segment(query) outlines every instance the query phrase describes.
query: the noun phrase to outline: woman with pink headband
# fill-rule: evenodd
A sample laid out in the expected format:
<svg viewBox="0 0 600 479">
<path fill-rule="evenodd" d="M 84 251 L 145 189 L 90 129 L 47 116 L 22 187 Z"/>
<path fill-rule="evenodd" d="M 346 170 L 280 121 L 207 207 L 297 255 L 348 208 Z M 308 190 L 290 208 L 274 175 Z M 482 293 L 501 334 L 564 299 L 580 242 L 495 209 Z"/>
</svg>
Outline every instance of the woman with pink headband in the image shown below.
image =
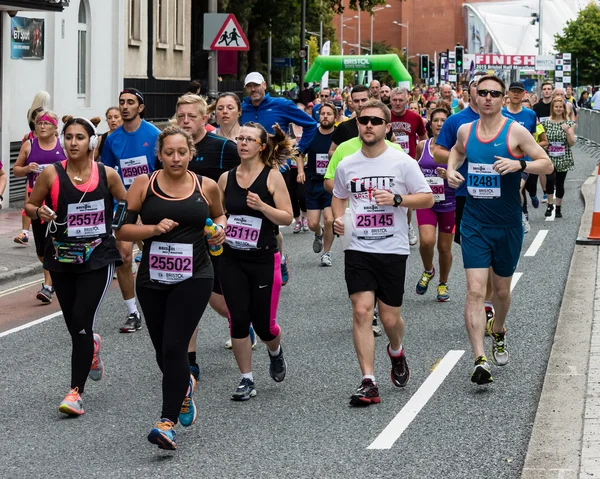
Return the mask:
<svg viewBox="0 0 600 479">
<path fill-rule="evenodd" d="M 31 141 L 27 141 L 22 144 L 19 154 L 13 169 L 15 177 L 28 177 L 27 184 L 28 191 L 32 190 L 35 183 L 44 168 L 56 162 L 67 159 L 57 137 L 58 119 L 55 113 L 48 111 L 42 111 L 37 116 L 35 122 L 35 136 Z M 47 225 L 38 218 L 31 221 L 32 230 L 38 258 L 42 263 L 46 244 L 46 229 Z M 44 283 L 36 296 L 42 303 L 47 304 L 51 303 L 54 290 L 49 272 L 44 269 Z"/>
</svg>

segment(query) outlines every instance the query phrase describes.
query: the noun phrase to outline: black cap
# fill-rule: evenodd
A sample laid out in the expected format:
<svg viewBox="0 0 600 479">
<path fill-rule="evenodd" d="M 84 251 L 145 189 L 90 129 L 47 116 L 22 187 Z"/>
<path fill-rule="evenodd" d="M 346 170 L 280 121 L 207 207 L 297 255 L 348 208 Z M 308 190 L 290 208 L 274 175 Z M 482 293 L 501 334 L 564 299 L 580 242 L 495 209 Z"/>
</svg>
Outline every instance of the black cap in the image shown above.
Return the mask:
<svg viewBox="0 0 600 479">
<path fill-rule="evenodd" d="M 509 90 L 519 90 L 526 91 L 522 82 L 512 82 L 509 87 Z"/>
<path fill-rule="evenodd" d="M 139 104 L 145 104 L 145 100 L 143 95 L 138 89 L 134 88 L 126 88 L 120 93 L 119 98 L 124 94 L 131 94 L 137 97 Z"/>
</svg>

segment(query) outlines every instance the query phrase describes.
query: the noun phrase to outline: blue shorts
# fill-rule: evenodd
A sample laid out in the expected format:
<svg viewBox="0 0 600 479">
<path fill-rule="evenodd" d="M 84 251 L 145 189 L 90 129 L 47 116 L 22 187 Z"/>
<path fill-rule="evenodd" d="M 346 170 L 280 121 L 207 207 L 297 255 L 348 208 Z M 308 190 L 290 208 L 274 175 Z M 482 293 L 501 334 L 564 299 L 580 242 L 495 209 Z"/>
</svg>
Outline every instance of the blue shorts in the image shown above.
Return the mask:
<svg viewBox="0 0 600 479">
<path fill-rule="evenodd" d="M 501 277 L 509 277 L 513 275 L 519 260 L 524 235 L 522 225 L 508 228 L 492 228 L 485 226 L 468 224 L 463 220 L 460 227 L 463 262 L 465 269 L 482 268 L 486 269 L 491 266 L 495 274 Z"/>
<path fill-rule="evenodd" d="M 320 179 L 311 179 L 311 177 L 307 176 L 305 184 L 305 197 L 307 210 L 322 210 L 328 207 L 331 207 L 332 201 L 332 196 L 324 187 L 324 180 Z"/>
</svg>

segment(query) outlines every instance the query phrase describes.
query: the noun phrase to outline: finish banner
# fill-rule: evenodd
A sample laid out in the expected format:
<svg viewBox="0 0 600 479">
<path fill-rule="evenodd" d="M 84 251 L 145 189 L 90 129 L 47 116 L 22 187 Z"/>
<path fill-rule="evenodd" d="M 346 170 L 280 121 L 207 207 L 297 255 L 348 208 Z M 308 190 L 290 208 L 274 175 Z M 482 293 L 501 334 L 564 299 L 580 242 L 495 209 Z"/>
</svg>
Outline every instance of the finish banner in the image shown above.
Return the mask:
<svg viewBox="0 0 600 479">
<path fill-rule="evenodd" d="M 11 59 L 18 59 L 41 60 L 44 58 L 44 19 L 28 18 L 15 16 L 11 20 Z"/>
</svg>

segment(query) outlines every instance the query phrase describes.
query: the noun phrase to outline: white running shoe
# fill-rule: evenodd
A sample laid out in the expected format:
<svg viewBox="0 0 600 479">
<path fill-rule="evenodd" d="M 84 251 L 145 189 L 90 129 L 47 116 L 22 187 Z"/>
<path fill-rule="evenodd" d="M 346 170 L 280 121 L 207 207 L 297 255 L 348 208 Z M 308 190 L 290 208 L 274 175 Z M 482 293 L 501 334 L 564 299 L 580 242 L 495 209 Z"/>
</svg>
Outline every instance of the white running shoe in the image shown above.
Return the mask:
<svg viewBox="0 0 600 479">
<path fill-rule="evenodd" d="M 321 255 L 321 261 L 320 259 L 321 266 L 332 266 L 332 260 L 331 256 L 329 252 L 326 252 Z"/>
<path fill-rule="evenodd" d="M 522 213 L 522 222 L 524 233 L 525 234 L 529 232 L 531 228 L 530 227 L 530 223 L 529 223 L 527 215 L 524 213 Z"/>
<path fill-rule="evenodd" d="M 418 238 L 416 233 L 412 225 L 413 224 L 409 224 L 409 244 L 412 246 L 416 245 L 418 242 Z"/>
</svg>

